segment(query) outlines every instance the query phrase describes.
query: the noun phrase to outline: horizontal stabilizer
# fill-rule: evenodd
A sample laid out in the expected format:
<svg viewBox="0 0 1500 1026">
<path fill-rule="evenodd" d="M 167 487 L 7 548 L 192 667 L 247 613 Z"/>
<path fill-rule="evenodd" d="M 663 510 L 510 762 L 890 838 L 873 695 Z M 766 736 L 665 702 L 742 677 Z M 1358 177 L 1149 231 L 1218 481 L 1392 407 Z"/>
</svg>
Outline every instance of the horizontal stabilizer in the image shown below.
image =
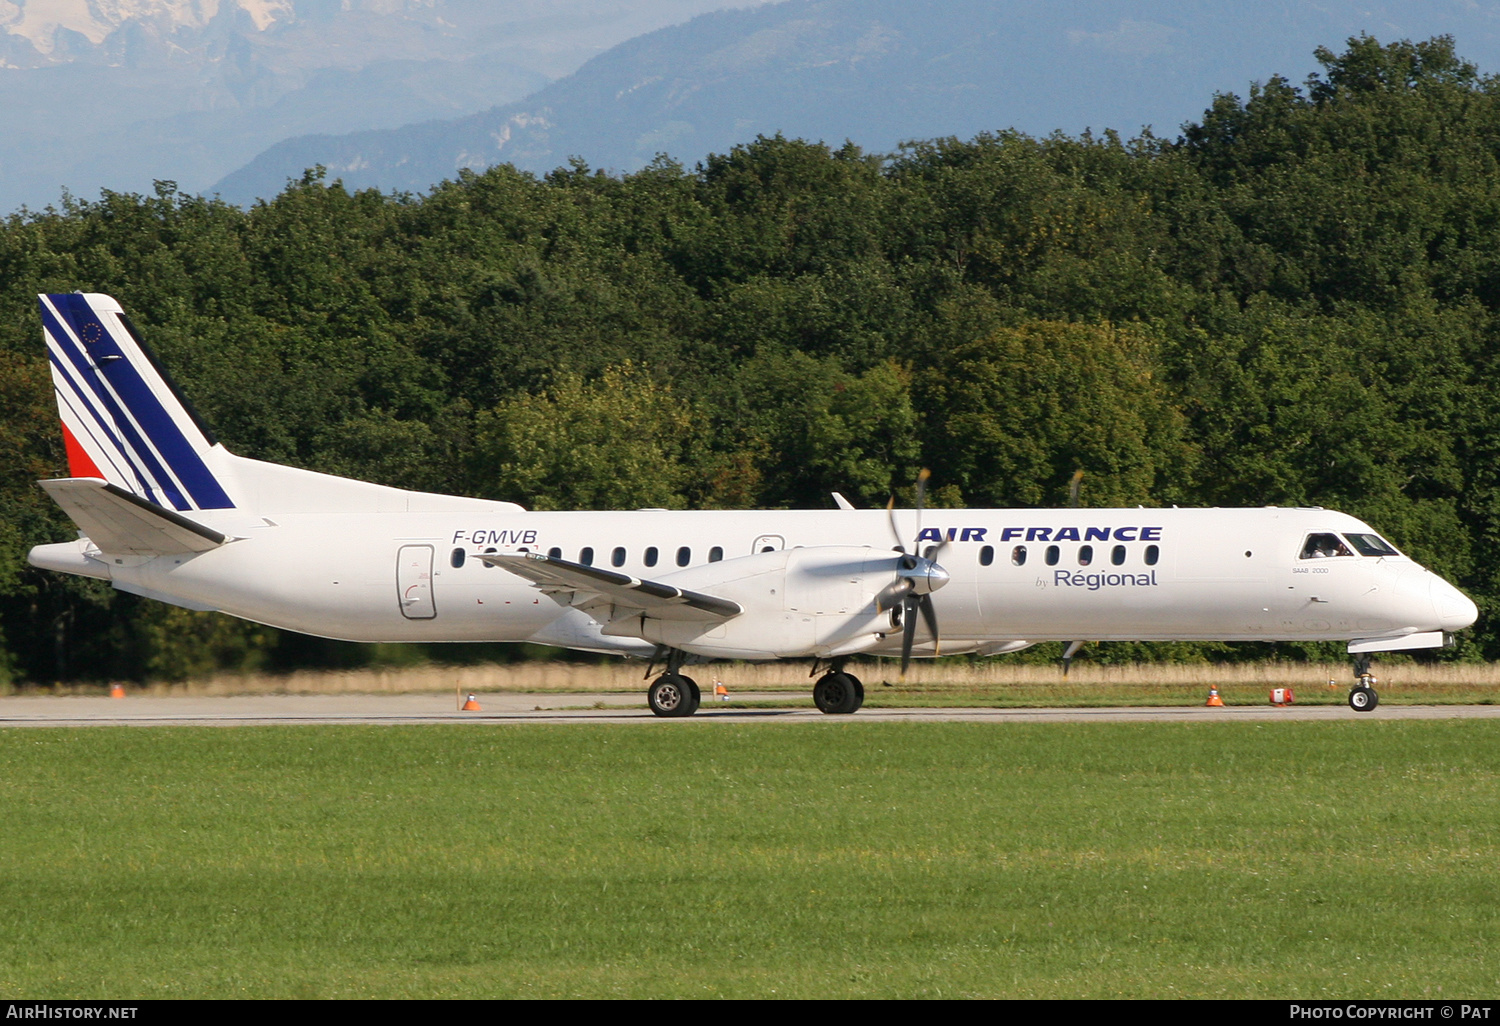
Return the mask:
<svg viewBox="0 0 1500 1026">
<path fill-rule="evenodd" d="M 585 597 L 598 596 L 615 605 L 637 609 L 656 619 L 691 620 L 728 619 L 742 614 L 743 608 L 736 602 L 654 581 L 642 580 L 628 575 L 547 556 L 539 553 L 482 553 L 475 557 L 531 581 L 548 594 L 569 593 Z M 586 606 L 586 602 L 574 601 L 573 605 Z"/>
<path fill-rule="evenodd" d="M 116 555 L 156 556 L 205 551 L 221 546 L 228 540 L 226 536 L 103 480 L 94 478 L 47 479 L 39 483 L 92 542 L 103 552 Z"/>
</svg>

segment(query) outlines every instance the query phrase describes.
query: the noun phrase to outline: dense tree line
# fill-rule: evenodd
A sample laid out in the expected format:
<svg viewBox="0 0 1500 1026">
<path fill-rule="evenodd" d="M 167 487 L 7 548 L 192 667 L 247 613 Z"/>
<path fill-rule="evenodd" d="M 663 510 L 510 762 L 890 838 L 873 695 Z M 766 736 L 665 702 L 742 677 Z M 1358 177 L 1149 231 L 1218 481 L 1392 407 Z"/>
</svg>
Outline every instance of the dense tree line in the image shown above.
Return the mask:
<svg viewBox="0 0 1500 1026">
<path fill-rule="evenodd" d="M 32 482 L 64 470 L 33 294 L 80 289 L 115 294 L 224 442 L 242 454 L 405 487 L 511 499 L 536 508 L 826 506 L 831 489 L 879 505 L 930 465 L 939 503 L 996 506 L 1060 505 L 1078 468 L 1084 505 L 1326 505 L 1366 518 L 1416 558 L 1461 583 L 1488 613 L 1500 596 L 1500 130 L 1500 82 L 1456 57 L 1451 39 L 1385 45 L 1360 37 L 1302 86 L 1274 77 L 1242 98 L 1223 94 L 1179 138 L 997 134 L 914 143 L 889 157 L 777 137 L 760 139 L 689 169 L 667 159 L 622 178 L 574 164 L 540 179 L 504 166 L 437 185 L 426 197 L 350 194 L 315 170 L 248 212 L 159 183 L 154 196 L 111 194 L 8 217 L 0 234 L 0 673 L 14 679 L 184 675 L 215 668 L 369 657 L 218 617 L 177 610 L 25 567 L 26 548 L 72 530 Z M 1500 657 L 1500 631 L 1483 618 L 1458 655 Z"/>
</svg>

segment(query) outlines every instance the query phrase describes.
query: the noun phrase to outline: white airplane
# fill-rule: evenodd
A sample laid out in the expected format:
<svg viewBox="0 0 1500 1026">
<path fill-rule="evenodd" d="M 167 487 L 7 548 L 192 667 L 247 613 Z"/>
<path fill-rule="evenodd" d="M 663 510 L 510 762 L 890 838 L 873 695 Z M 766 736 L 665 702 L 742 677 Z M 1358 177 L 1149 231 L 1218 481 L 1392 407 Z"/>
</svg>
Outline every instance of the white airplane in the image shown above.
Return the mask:
<svg viewBox="0 0 1500 1026">
<path fill-rule="evenodd" d="M 38 297 L 72 477 L 39 482 L 80 528 L 78 540 L 34 547 L 29 558 L 35 566 L 110 581 L 117 589 L 192 609 L 218 611 L 285 629 L 350 641 L 425 642 L 508 641 L 642 657 L 666 669 L 648 688 L 649 708 L 659 716 L 690 716 L 699 705 L 700 689 L 680 670 L 689 659 L 809 659 L 830 665 L 813 690 L 825 713 L 853 713 L 863 702 L 863 686 L 844 666 L 856 655 L 933 656 L 942 653 L 1000 654 L 1048 640 L 1347 640 L 1359 676 L 1348 703 L 1362 712 L 1378 704 L 1367 667 L 1371 653 L 1442 646 L 1477 618 L 1475 603 L 1353 517 L 1324 509 L 1203 509 L 931 510 L 858 510 L 836 495 L 838 509 L 823 511 L 692 511 L 530 512 L 512 503 L 406 491 L 238 457 L 216 442 L 144 347 L 114 298 L 75 292 Z"/>
</svg>

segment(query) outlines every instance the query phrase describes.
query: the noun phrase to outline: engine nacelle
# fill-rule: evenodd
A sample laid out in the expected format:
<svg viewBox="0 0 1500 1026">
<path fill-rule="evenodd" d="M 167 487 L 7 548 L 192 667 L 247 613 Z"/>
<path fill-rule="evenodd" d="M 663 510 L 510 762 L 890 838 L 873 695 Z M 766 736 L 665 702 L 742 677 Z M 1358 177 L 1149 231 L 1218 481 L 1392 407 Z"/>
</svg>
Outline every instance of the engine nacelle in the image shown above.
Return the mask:
<svg viewBox="0 0 1500 1026">
<path fill-rule="evenodd" d="M 887 613 L 877 609 L 877 595 L 896 579 L 900 553 L 860 546 L 817 546 L 758 553 L 674 572 L 657 578 L 659 582 L 736 601 L 745 609 L 744 615 L 720 622 L 657 619 L 636 614 L 605 624 L 604 634 L 637 636 L 658 644 L 706 656 L 754 660 L 855 654 L 876 647 L 893 628 Z"/>
</svg>

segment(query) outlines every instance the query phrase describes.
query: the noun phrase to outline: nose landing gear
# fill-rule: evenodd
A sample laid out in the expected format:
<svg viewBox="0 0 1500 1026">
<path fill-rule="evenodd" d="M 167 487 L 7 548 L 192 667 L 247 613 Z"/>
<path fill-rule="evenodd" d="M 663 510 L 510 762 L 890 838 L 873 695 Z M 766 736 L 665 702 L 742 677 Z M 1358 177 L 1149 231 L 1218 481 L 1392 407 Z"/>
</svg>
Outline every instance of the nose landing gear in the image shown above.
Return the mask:
<svg viewBox="0 0 1500 1026">
<path fill-rule="evenodd" d="M 1373 686 L 1378 681 L 1370 671 L 1370 658 L 1368 654 L 1359 654 L 1354 661 L 1354 670 L 1357 682 L 1348 695 L 1348 704 L 1355 712 L 1366 712 L 1374 710 L 1378 705 L 1379 700 L 1378 695 Z"/>
</svg>

